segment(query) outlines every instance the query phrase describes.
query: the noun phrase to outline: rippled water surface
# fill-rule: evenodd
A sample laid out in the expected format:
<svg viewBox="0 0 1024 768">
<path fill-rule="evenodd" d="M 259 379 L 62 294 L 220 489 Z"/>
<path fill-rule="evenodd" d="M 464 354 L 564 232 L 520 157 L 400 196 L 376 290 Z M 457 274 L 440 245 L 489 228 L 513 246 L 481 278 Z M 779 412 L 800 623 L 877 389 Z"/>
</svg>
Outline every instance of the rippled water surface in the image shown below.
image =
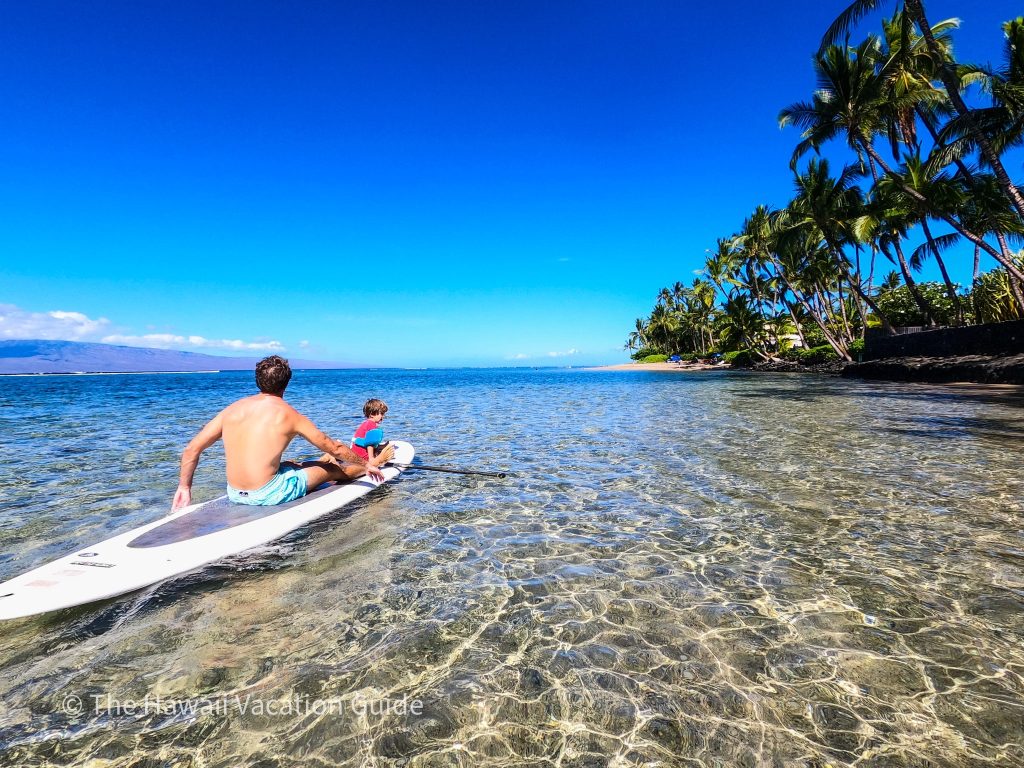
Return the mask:
<svg viewBox="0 0 1024 768">
<path fill-rule="evenodd" d="M 516 471 L 506 480 L 415 472 L 271 546 L 121 599 L 0 625 L 0 765 L 171 766 L 930 766 L 1021 765 L 1024 761 L 1024 474 L 1021 470 L 1024 400 L 999 392 L 855 382 L 812 376 L 545 371 L 297 372 L 288 399 L 332 435 L 348 436 L 366 396 L 389 402 L 388 436 L 412 440 L 423 463 Z M 0 579 L 165 514 L 175 488 L 180 448 L 217 409 L 252 389 L 249 374 L 0 378 Z M 223 458 L 218 446 L 203 457 L 194 488 L 199 500 L 223 493 Z"/>
</svg>

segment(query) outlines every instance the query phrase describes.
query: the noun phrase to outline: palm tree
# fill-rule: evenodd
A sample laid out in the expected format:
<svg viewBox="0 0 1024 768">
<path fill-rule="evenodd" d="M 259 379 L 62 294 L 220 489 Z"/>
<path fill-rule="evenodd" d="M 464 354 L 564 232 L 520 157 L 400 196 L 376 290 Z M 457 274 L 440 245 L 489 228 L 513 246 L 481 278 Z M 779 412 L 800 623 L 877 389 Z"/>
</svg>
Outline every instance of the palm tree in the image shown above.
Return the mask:
<svg viewBox="0 0 1024 768">
<path fill-rule="evenodd" d="M 920 144 L 917 134 L 915 116 L 919 118 L 930 134 L 934 143 L 939 144 L 937 123 L 939 116 L 947 116 L 954 112 L 944 91 L 933 84 L 937 78 L 935 65 L 924 38 L 916 32 L 913 21 L 904 8 L 899 8 L 892 18 L 883 20 L 883 35 L 879 61 L 879 75 L 883 82 L 883 90 L 891 102 L 900 105 L 893 113 L 894 118 L 889 127 L 889 137 L 893 158 L 899 158 L 899 142 L 919 150 Z M 951 32 L 959 26 L 959 19 L 949 19 L 933 26 L 931 32 L 939 46 L 944 60 L 952 60 L 952 41 Z"/>
<path fill-rule="evenodd" d="M 836 283 L 835 265 L 817 233 L 811 231 L 806 227 L 788 225 L 793 204 L 791 203 L 780 218 L 781 229 L 773 258 L 776 273 L 785 290 L 781 295 L 781 301 L 790 313 L 799 334 L 805 342 L 801 323 L 812 319 L 826 340 L 840 356 L 844 356 L 847 345 L 842 338 L 832 311 L 833 300 L 825 295 L 828 291 L 824 287 Z"/>
<path fill-rule="evenodd" d="M 977 110 L 979 123 L 986 128 L 985 133 L 991 136 L 992 148 L 1001 156 L 1008 148 L 1024 144 L 1024 16 L 1005 23 L 1003 27 L 1005 38 L 1003 68 L 996 70 L 977 68 L 978 72 L 984 76 L 983 85 L 992 96 L 993 106 L 987 109 Z"/>
<path fill-rule="evenodd" d="M 665 353 L 671 353 L 675 351 L 675 335 L 679 328 L 679 321 L 677 315 L 663 304 L 658 304 L 654 309 L 647 324 L 647 337 L 652 346 Z"/>
<path fill-rule="evenodd" d="M 728 299 L 730 292 L 724 287 L 734 272 L 736 263 L 736 236 L 728 238 L 718 238 L 716 245 L 716 250 L 707 257 L 704 271 L 707 276 L 722 294 L 723 299 Z"/>
<path fill-rule="evenodd" d="M 879 286 L 879 296 L 892 291 L 899 287 L 900 283 L 900 275 L 895 271 L 890 271 L 883 279 Z"/>
<path fill-rule="evenodd" d="M 715 306 L 716 293 L 714 287 L 711 283 L 698 278 L 694 280 L 689 292 L 691 297 L 689 309 L 689 322 L 697 336 L 701 354 L 707 353 L 715 344 L 714 334 Z"/>
<path fill-rule="evenodd" d="M 813 58 L 817 87 L 811 101 L 797 102 L 781 110 L 778 119 L 781 128 L 791 124 L 802 129 L 802 138 L 792 154 L 791 167 L 795 169 L 798 160 L 809 150 L 817 151 L 828 141 L 845 136 L 849 147 L 861 158 L 872 148 L 874 137 L 887 132 L 887 112 L 898 111 L 899 106 L 887 101 L 883 82 L 876 72 L 876 64 L 880 56 L 880 44 L 877 37 L 871 36 L 853 50 L 831 45 Z"/>
<path fill-rule="evenodd" d="M 798 102 L 782 110 L 779 117 L 780 125 L 792 124 L 803 129 L 803 138 L 794 151 L 792 165 L 810 149 L 818 149 L 825 142 L 845 134 L 848 144 L 862 157 L 867 154 L 873 173 L 875 164 L 897 182 L 907 195 L 924 205 L 928 200 L 917 190 L 903 183 L 902 177 L 878 154 L 873 143 L 875 137 L 888 130 L 885 126 L 894 119 L 900 105 L 887 102 L 882 96 L 882 80 L 874 71 L 873 62 L 877 59 L 879 48 L 877 38 L 871 37 L 851 52 L 833 45 L 815 58 L 815 65 L 819 88 L 811 102 Z M 1019 280 L 1024 281 L 1024 276 L 1004 248 L 998 252 L 978 234 L 968 229 L 952 213 L 937 207 L 934 215 L 998 261 Z"/>
<path fill-rule="evenodd" d="M 736 349 L 748 349 L 755 355 L 763 360 L 767 360 L 771 357 L 764 351 L 765 341 L 765 322 L 760 313 L 751 308 L 747 294 L 738 294 L 725 301 L 721 322 L 723 337 L 729 347 Z"/>
<path fill-rule="evenodd" d="M 648 332 L 648 325 L 646 320 L 642 318 L 637 318 L 635 322 L 635 329 L 630 333 L 624 348 L 631 351 L 645 348 L 649 345 Z"/>
<path fill-rule="evenodd" d="M 787 211 L 790 226 L 807 228 L 813 237 L 818 237 L 825 245 L 837 268 L 837 291 L 842 322 L 847 328 L 846 337 L 851 340 L 843 295 L 843 283 L 849 285 L 861 300 L 889 327 L 888 320 L 861 284 L 859 272 L 845 255 L 842 247 L 858 243 L 853 226 L 864 211 L 863 193 L 853 182 L 860 172 L 852 167 L 845 167 L 838 178 L 831 178 L 827 160 L 811 160 L 805 173 L 797 173 L 795 179 L 797 194 Z M 862 325 L 868 325 L 861 306 L 858 302 L 855 308 L 860 312 Z"/>
<path fill-rule="evenodd" d="M 929 327 L 937 325 L 934 311 L 919 289 L 911 273 L 911 266 L 905 256 L 901 243 L 913 222 L 913 217 L 904 197 L 899 196 L 902 189 L 891 184 L 885 185 L 881 181 L 872 189 L 872 198 L 864 213 L 856 222 L 856 232 L 859 239 L 873 241 L 890 262 L 898 265 L 900 273 L 911 295 Z"/>
<path fill-rule="evenodd" d="M 936 173 L 917 155 L 907 155 L 898 180 L 888 175 L 880 179 L 875 186 L 875 192 L 890 219 L 900 219 L 907 225 L 920 224 L 926 239 L 927 249 L 935 259 L 940 271 L 959 324 L 963 324 L 963 312 L 957 292 L 941 255 L 941 249 L 929 226 L 928 219 L 941 209 L 955 215 L 966 196 L 963 181 L 951 179 L 944 173 Z M 920 294 L 914 291 L 911 280 L 903 262 L 902 250 L 897 241 L 905 281 L 917 299 Z M 911 260 L 913 266 L 920 268 L 922 250 L 919 250 Z M 945 237 L 943 242 L 947 245 L 956 240 L 959 236 Z M 916 190 L 917 195 L 906 194 L 908 189 Z M 932 315 L 926 311 L 926 316 Z"/>
<path fill-rule="evenodd" d="M 920 31 L 955 112 L 964 122 L 964 130 L 978 148 L 984 162 L 992 168 L 1000 187 L 1009 199 L 1018 216 L 1024 219 L 1024 197 L 1013 183 L 1002 164 L 998 153 L 986 133 L 979 124 L 975 113 L 967 107 L 960 93 L 961 81 L 954 62 L 950 58 L 943 56 L 943 48 L 932 32 L 932 28 L 928 22 L 922 0 L 905 0 L 905 9 Z M 851 26 L 866 14 L 881 6 L 885 0 L 855 0 L 833 22 L 823 37 L 819 55 L 845 35 Z"/>
<path fill-rule="evenodd" d="M 752 309 L 762 316 L 762 320 L 767 318 L 769 293 L 764 282 L 764 268 L 769 262 L 776 232 L 776 216 L 769 207 L 761 205 L 756 207 L 753 213 L 744 221 L 739 235 L 735 240 L 740 268 L 737 278 L 741 288 L 746 289 L 753 300 Z"/>
<path fill-rule="evenodd" d="M 797 188 L 793 199 L 781 211 L 758 206 L 735 235 L 717 240 L 715 251 L 707 251 L 703 276 L 688 287 L 679 282 L 661 291 L 650 319 L 640 319 L 626 346 L 649 345 L 664 351 L 704 351 L 721 342 L 723 349 L 743 347 L 767 360 L 783 332 L 794 330 L 806 344 L 805 330 L 816 328 L 840 356 L 850 360 L 849 346 L 876 317 L 888 331 L 892 328 L 875 299 L 896 289 L 902 282 L 930 324 L 936 316 L 932 306 L 946 303 L 914 280 L 914 272 L 934 258 L 960 323 L 972 308 L 974 319 L 1005 319 L 1024 312 L 1024 259 L 1009 248 L 1024 241 L 1024 208 L 1019 192 L 998 164 L 1007 148 L 1024 144 L 1024 16 L 1004 25 L 1007 41 L 1005 64 L 998 69 L 959 66 L 953 59 L 951 33 L 959 24 L 954 18 L 929 27 L 921 0 L 909 0 L 882 24 L 883 32 L 853 47 L 833 44 L 852 21 L 882 4 L 882 0 L 857 0 L 834 23 L 814 60 L 818 87 L 811 100 L 790 105 L 779 113 L 780 125 L 796 125 L 802 134 L 790 160 Z M 946 265 L 947 250 L 962 240 L 974 245 L 974 284 L 969 298 L 961 297 Z M 827 161 L 813 159 L 798 171 L 801 157 L 833 140 L 843 140 L 861 161 L 832 178 Z M 959 91 L 976 83 L 991 96 L 991 106 L 967 110 Z M 872 288 L 878 252 L 900 268 L 886 276 L 877 290 Z M 980 253 L 990 254 L 1003 268 L 980 274 Z M 908 234 L 919 225 L 925 242 L 914 249 L 907 242 Z M 857 186 L 868 173 L 873 183 L 867 195 Z M 865 249 L 871 250 L 866 281 L 861 267 Z M 944 222 L 953 232 L 933 231 L 934 222 Z M 921 126 L 931 138 L 931 147 L 922 144 Z M 992 173 L 968 165 L 974 160 Z M 878 149 L 884 139 L 890 152 Z"/>
<path fill-rule="evenodd" d="M 974 179 L 971 189 L 971 194 L 965 197 L 959 211 L 959 216 L 966 226 L 975 231 L 993 235 L 996 239 L 1005 260 L 1017 266 L 1020 272 L 1021 261 L 1009 249 L 1008 238 L 1020 242 L 1024 237 L 1024 226 L 1006 203 L 1004 197 L 1000 194 L 996 180 L 990 174 L 979 174 Z M 1019 297 L 1023 292 L 1019 276 L 1012 270 L 1005 268 L 1011 290 Z M 976 248 L 974 278 L 978 276 L 979 268 L 977 251 L 981 249 Z"/>
</svg>

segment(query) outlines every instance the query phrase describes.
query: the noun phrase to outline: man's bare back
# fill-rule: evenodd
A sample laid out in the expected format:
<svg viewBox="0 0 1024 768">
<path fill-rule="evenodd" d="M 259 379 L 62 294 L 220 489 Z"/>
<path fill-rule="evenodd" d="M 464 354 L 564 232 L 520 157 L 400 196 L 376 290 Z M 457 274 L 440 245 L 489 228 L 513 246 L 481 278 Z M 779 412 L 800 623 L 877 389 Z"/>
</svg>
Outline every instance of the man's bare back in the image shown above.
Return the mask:
<svg viewBox="0 0 1024 768">
<path fill-rule="evenodd" d="M 300 420 L 306 419 L 281 398 L 261 393 L 235 402 L 219 414 L 225 451 L 227 483 L 238 490 L 255 490 L 266 484 L 278 471 L 283 453 L 294 437 L 300 433 Z M 310 422 L 309 428 L 315 429 Z"/>
<path fill-rule="evenodd" d="M 262 361 L 257 368 L 257 381 L 262 390 L 266 385 L 260 382 L 260 366 L 266 367 L 269 360 L 288 371 L 278 393 L 263 392 L 234 402 L 207 423 L 183 451 L 179 485 L 172 504 L 173 510 L 190 504 L 192 480 L 201 452 L 223 438 L 225 448 L 227 481 L 230 489 L 245 492 L 261 489 L 280 472 L 282 455 L 294 437 L 300 436 L 325 453 L 320 461 L 303 463 L 300 467 L 305 474 L 306 486 L 310 490 L 330 480 L 352 480 L 366 473 L 378 481 L 384 479 L 378 468 L 383 461 L 368 462 L 345 445 L 327 436 L 308 419 L 285 402 L 282 396 L 290 374 L 287 362 L 275 356 Z"/>
</svg>

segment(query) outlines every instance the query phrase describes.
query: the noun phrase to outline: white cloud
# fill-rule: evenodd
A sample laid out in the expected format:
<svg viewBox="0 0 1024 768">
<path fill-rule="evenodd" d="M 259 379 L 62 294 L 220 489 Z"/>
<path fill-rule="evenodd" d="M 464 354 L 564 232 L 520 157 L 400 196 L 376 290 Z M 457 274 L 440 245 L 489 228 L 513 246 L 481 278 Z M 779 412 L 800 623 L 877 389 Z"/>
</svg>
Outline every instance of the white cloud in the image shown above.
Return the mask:
<svg viewBox="0 0 1024 768">
<path fill-rule="evenodd" d="M 555 351 L 547 352 L 546 355 L 533 355 L 522 353 L 507 356 L 505 359 L 510 360 L 526 360 L 535 357 L 544 357 L 555 358 L 568 357 L 581 354 L 580 350 L 574 348 L 564 351 Z"/>
<path fill-rule="evenodd" d="M 311 343 L 307 340 L 301 340 L 299 343 L 299 347 L 303 349 L 305 349 L 309 348 L 310 344 Z"/>
<path fill-rule="evenodd" d="M 112 334 L 111 322 L 106 318 L 93 319 L 80 312 L 57 310 L 46 312 L 31 312 L 10 304 L 0 304 L 0 339 L 29 339 L 83 341 L 98 341 L 103 343 L 171 349 L 194 348 L 251 351 L 284 352 L 285 348 L 279 341 L 263 338 L 247 341 L 236 339 L 210 339 L 197 335 L 181 335 L 169 333 L 151 333 L 139 335 Z"/>
<path fill-rule="evenodd" d="M 106 318 L 92 319 L 82 313 L 58 310 L 49 312 L 30 312 L 9 304 L 0 304 L 0 338 L 17 339 L 69 340 L 78 341 L 102 332 L 110 325 Z"/>
<path fill-rule="evenodd" d="M 178 349 L 183 347 L 238 350 L 243 351 L 259 351 L 282 352 L 286 349 L 280 342 L 275 340 L 248 342 L 236 339 L 226 339 L 214 340 L 195 335 L 187 336 L 163 333 L 161 334 L 129 335 L 121 335 L 117 334 L 105 336 L 99 340 L 104 343 L 132 346 L 160 348 L 171 348 Z"/>
</svg>

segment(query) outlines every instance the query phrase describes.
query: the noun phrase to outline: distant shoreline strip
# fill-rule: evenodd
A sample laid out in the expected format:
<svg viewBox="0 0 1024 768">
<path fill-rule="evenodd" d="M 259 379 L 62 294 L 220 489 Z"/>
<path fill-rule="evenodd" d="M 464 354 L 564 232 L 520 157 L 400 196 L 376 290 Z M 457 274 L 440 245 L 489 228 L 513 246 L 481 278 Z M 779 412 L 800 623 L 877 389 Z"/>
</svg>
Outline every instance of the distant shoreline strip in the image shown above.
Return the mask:
<svg viewBox="0 0 1024 768">
<path fill-rule="evenodd" d="M 221 373 L 221 370 L 206 370 L 202 371 L 127 371 L 123 372 L 109 371 L 91 371 L 57 372 L 13 373 L 0 373 L 0 376 L 15 377 L 58 376 L 99 376 L 122 375 L 154 375 L 173 374 L 177 375 L 186 374 L 204 374 Z"/>
</svg>

